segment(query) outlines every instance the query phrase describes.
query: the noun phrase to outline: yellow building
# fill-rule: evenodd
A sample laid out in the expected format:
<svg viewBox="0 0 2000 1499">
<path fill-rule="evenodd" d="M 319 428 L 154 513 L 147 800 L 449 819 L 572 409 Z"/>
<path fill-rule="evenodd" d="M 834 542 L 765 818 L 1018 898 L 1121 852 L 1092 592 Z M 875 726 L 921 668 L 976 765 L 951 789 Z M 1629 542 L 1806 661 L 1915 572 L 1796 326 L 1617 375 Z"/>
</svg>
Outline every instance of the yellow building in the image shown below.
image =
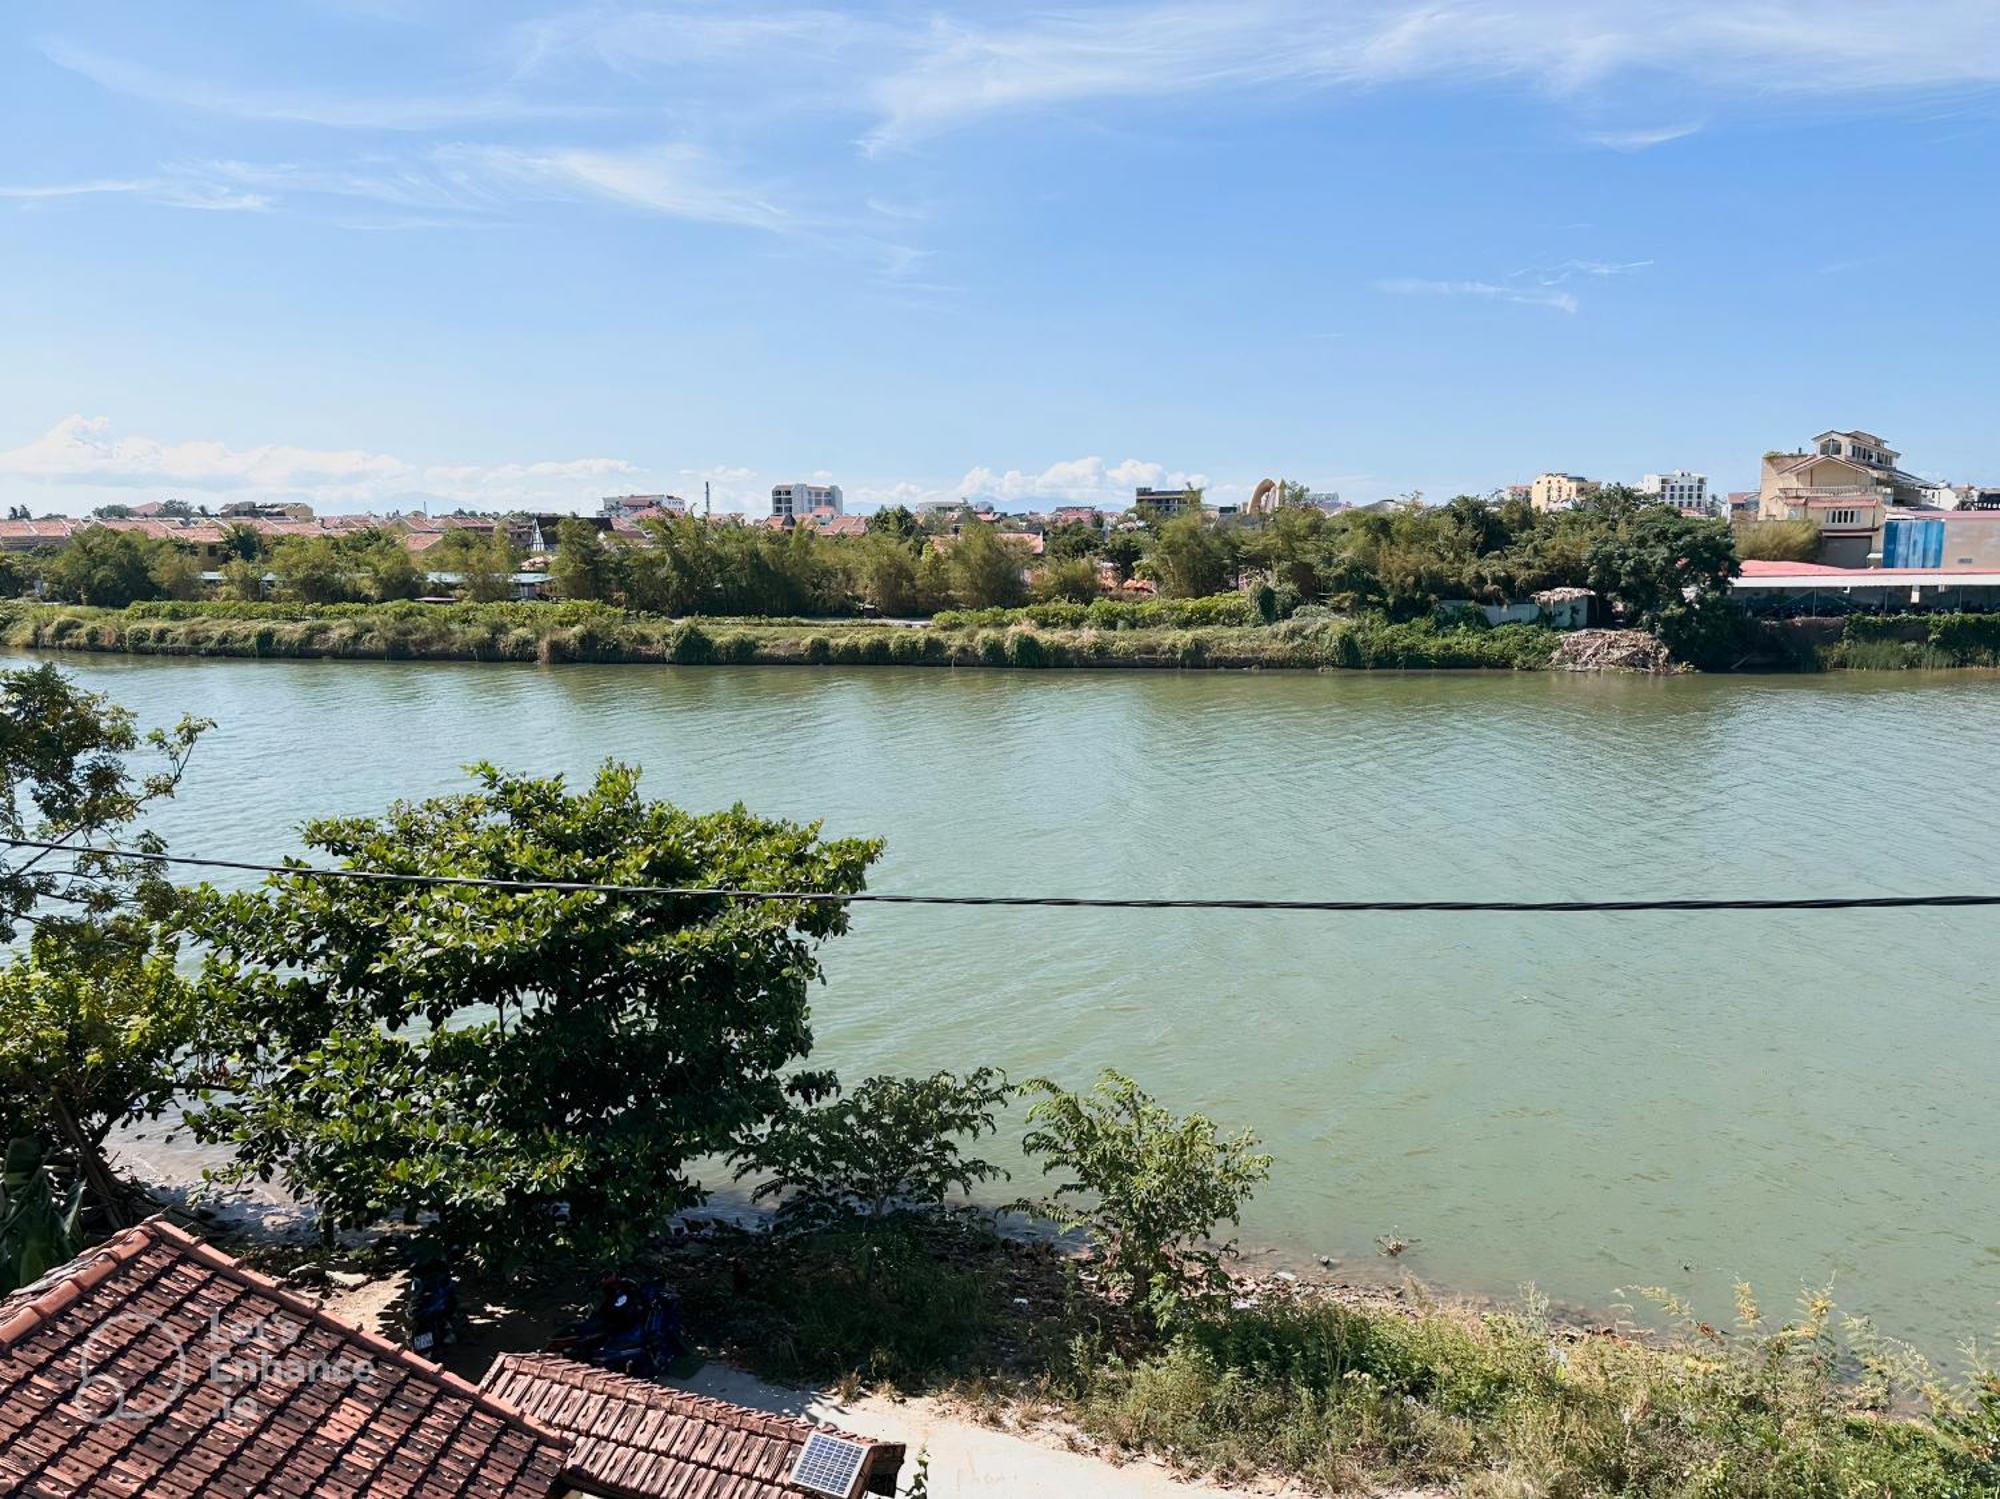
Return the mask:
<svg viewBox="0 0 2000 1499">
<path fill-rule="evenodd" d="M 1531 506 L 1537 511 L 1552 511 L 1572 508 L 1581 500 L 1598 492 L 1601 487 L 1597 482 L 1575 475 L 1551 472 L 1539 475 L 1530 486 Z"/>
</svg>

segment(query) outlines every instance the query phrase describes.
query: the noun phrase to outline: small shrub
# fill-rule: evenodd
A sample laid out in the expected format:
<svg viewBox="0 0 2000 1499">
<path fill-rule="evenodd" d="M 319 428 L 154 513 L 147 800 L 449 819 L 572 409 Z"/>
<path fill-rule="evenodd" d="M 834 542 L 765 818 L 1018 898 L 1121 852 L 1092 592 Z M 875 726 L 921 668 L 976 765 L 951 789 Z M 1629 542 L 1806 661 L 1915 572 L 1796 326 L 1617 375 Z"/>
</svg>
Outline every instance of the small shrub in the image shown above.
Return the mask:
<svg viewBox="0 0 2000 1499">
<path fill-rule="evenodd" d="M 936 1212 L 954 1192 L 969 1195 L 977 1183 L 1006 1175 L 998 1166 L 964 1153 L 961 1142 L 996 1132 L 996 1114 L 1014 1093 L 1003 1073 L 982 1067 L 962 1078 L 946 1070 L 925 1078 L 873 1076 L 844 1097 L 816 1105 L 793 1105 L 773 1120 L 759 1138 L 735 1152 L 737 1180 L 758 1173 L 768 1178 L 752 1192 L 753 1200 L 779 1199 L 779 1223 L 791 1229 L 818 1229 L 853 1218 L 878 1222 L 897 1212 Z"/>
<path fill-rule="evenodd" d="M 1211 1292 L 1221 1285 L 1220 1255 L 1202 1244 L 1221 1220 L 1235 1223 L 1256 1185 L 1268 1178 L 1272 1157 L 1257 1152 L 1255 1136 L 1247 1131 L 1225 1138 L 1205 1115 L 1174 1116 L 1127 1077 L 1106 1068 L 1088 1094 L 1071 1093 L 1046 1079 L 1030 1080 L 1024 1090 L 1040 1096 L 1029 1112 L 1024 1152 L 1042 1161 L 1044 1173 L 1062 1171 L 1071 1176 L 1034 1208 L 1060 1225 L 1088 1230 L 1105 1257 L 1110 1279 L 1160 1317 L 1171 1313 L 1185 1294 Z"/>
<path fill-rule="evenodd" d="M 715 659 L 715 648 L 713 640 L 699 624 L 687 622 L 675 629 L 667 642 L 668 659 L 675 664 L 711 664 Z"/>
</svg>

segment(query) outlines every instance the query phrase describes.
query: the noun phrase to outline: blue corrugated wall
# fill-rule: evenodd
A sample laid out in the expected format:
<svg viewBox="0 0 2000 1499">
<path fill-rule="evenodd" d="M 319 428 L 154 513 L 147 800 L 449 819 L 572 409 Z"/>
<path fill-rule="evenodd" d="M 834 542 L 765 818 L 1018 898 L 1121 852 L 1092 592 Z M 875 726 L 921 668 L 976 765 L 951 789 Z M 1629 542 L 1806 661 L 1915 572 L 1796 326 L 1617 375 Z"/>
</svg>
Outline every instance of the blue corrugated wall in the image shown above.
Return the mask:
<svg viewBox="0 0 2000 1499">
<path fill-rule="evenodd" d="M 1946 524 L 1941 520 L 1892 519 L 1885 524 L 1882 566 L 1886 568 L 1936 568 L 1942 565 Z"/>
</svg>

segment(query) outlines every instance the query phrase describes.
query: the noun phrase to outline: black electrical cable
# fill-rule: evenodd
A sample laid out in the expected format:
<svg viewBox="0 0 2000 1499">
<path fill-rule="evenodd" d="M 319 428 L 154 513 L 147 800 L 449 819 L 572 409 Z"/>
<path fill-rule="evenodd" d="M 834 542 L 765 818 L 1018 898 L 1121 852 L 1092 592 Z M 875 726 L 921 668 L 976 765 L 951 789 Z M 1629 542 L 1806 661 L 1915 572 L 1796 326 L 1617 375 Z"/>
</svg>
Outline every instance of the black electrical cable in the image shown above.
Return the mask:
<svg viewBox="0 0 2000 1499">
<path fill-rule="evenodd" d="M 1244 910 L 1341 913 L 1452 913 L 1543 914 L 1961 908 L 2000 906 L 2000 894 L 1743 898 L 1667 898 L 1619 900 L 1296 900 L 1253 898 L 1185 898 L 944 895 L 631 885 L 574 881 L 524 880 L 314 867 L 110 849 L 0 837 L 0 845 L 120 858 L 172 865 L 318 879 L 434 887 L 462 887 L 524 893 L 542 891 L 650 897 L 975 907 Z"/>
</svg>

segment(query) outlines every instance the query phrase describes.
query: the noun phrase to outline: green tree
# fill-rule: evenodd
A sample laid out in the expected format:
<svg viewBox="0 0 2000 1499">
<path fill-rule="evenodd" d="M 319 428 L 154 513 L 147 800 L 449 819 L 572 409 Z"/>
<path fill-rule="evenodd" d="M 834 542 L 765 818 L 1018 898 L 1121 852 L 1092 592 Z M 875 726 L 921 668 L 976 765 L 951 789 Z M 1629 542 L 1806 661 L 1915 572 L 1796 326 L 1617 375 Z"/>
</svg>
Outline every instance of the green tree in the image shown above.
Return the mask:
<svg viewBox="0 0 2000 1499">
<path fill-rule="evenodd" d="M 461 577 L 460 589 L 464 597 L 474 602 L 498 602 L 512 599 L 515 595 L 514 575 L 521 566 L 521 553 L 514 545 L 504 523 L 496 523 L 480 545 L 466 548 L 460 569 Z"/>
<path fill-rule="evenodd" d="M 1036 578 L 1032 591 L 1037 600 L 1088 603 L 1096 599 L 1100 592 L 1097 565 L 1087 557 L 1073 557 L 1050 563 Z"/>
<path fill-rule="evenodd" d="M 154 730 L 141 738 L 130 713 L 50 666 L 0 672 L 0 830 L 6 837 L 55 847 L 0 851 L 0 941 L 12 941 L 20 922 L 46 901 L 58 907 L 35 918 L 44 929 L 91 923 L 130 906 L 158 907 L 171 891 L 155 863 L 141 856 L 164 851 L 156 834 L 144 833 L 126 843 L 124 833 L 151 803 L 174 795 L 201 734 L 212 725 L 187 716 L 171 731 Z M 160 769 L 135 777 L 129 758 L 143 747 L 160 757 Z"/>
<path fill-rule="evenodd" d="M 38 1279 L 50 1269 L 76 1256 L 84 1245 L 79 1222 L 82 1200 L 82 1182 L 76 1182 L 64 1193 L 44 1157 L 42 1143 L 31 1135 L 5 1137 L 4 1170 L 0 1170 L 0 1297 Z"/>
<path fill-rule="evenodd" d="M 920 574 L 921 556 L 905 541 L 890 533 L 870 536 L 861 552 L 857 581 L 862 595 L 881 615 L 896 617 L 928 613 Z"/>
<path fill-rule="evenodd" d="M 203 1138 L 231 1142 L 243 1172 L 283 1181 L 335 1226 L 433 1214 L 450 1242 L 491 1264 L 542 1251 L 622 1252 L 704 1193 L 688 1169 L 699 1158 L 728 1150 L 784 1106 L 784 1071 L 810 1051 L 807 992 L 820 975 L 816 947 L 848 926 L 840 900 L 689 895 L 624 898 L 578 891 L 403 886 L 275 875 L 257 892 L 195 896 L 188 928 L 209 950 L 204 979 L 225 1089 L 206 1094 L 189 1116 Z M 488 878 L 847 894 L 858 890 L 880 846 L 734 810 L 702 817 L 639 796 L 636 771 L 608 764 L 584 790 L 479 765 L 471 793 L 392 807 L 383 817 L 318 820 L 303 829 L 306 847 L 343 868 Z"/>
<path fill-rule="evenodd" d="M 426 587 L 425 576 L 401 540 L 392 534 L 378 532 L 356 545 L 355 553 L 367 580 L 368 590 L 372 599 L 379 602 L 414 599 L 422 596 Z"/>
<path fill-rule="evenodd" d="M 263 564 L 238 557 L 225 562 L 221 568 L 221 580 L 218 590 L 221 597 L 231 600 L 253 602 L 263 598 L 265 568 Z"/>
<path fill-rule="evenodd" d="M 270 551 L 268 570 L 274 576 L 276 592 L 284 598 L 310 604 L 328 604 L 355 601 L 361 591 L 361 568 L 330 536 L 286 537 L 275 544 Z"/>
<path fill-rule="evenodd" d="M 239 520 L 225 525 L 222 545 L 226 551 L 235 557 L 247 561 L 259 561 L 267 554 L 263 536 L 254 525 Z"/>
<path fill-rule="evenodd" d="M 1809 519 L 1780 521 L 1753 521 L 1735 528 L 1733 533 L 1736 550 L 1740 560 L 1769 560 L 1812 562 L 1819 554 L 1822 539 L 1820 527 Z"/>
<path fill-rule="evenodd" d="M 1131 579 L 1145 554 L 1145 545 L 1138 534 L 1123 530 L 1114 532 L 1106 538 L 1100 553 L 1104 561 L 1111 564 L 1121 585 Z"/>
<path fill-rule="evenodd" d="M 558 596 L 565 599 L 590 600 L 609 600 L 616 588 L 614 559 L 607 549 L 600 529 L 582 517 L 565 517 L 558 525 L 558 546 L 551 564 L 551 581 Z"/>
<path fill-rule="evenodd" d="M 1045 555 L 1053 560 L 1094 557 L 1104 549 L 1104 539 L 1097 527 L 1083 522 L 1067 522 L 1048 529 L 1045 539 Z"/>
<path fill-rule="evenodd" d="M 884 535 L 909 543 L 915 542 L 922 534 L 921 524 L 916 515 L 906 507 L 898 505 L 879 509 L 869 516 L 866 524 L 869 535 Z"/>
<path fill-rule="evenodd" d="M 997 1165 L 966 1154 L 962 1142 L 996 1132 L 996 1113 L 1014 1092 L 1002 1074 L 982 1067 L 962 1077 L 947 1071 L 924 1077 L 873 1076 L 843 1097 L 815 1105 L 793 1104 L 778 1114 L 760 1137 L 736 1151 L 738 1180 L 755 1174 L 766 1178 L 752 1193 L 753 1201 L 779 1198 L 779 1222 L 789 1228 L 817 1229 L 852 1218 L 876 1223 L 897 1212 L 931 1212 L 942 1208 L 953 1192 L 969 1195 L 977 1183 L 1006 1175 Z"/>
<path fill-rule="evenodd" d="M 76 532 L 43 570 L 46 585 L 59 598 L 96 607 L 123 608 L 131 603 L 160 597 L 160 590 L 151 569 L 159 544 L 137 533 L 93 525 Z"/>
<path fill-rule="evenodd" d="M 1013 607 L 1022 602 L 1026 591 L 1024 576 L 1027 554 L 1020 542 L 1000 536 L 989 524 L 969 521 L 947 553 L 956 601 L 964 608 Z"/>
<path fill-rule="evenodd" d="M 104 1156 L 104 1141 L 113 1128 L 138 1118 L 156 1117 L 172 1102 L 181 1079 L 180 1065 L 197 1032 L 195 989 L 176 969 L 174 945 L 150 925 L 127 922 L 118 930 L 73 926 L 44 928 L 0 973 L 0 1107 L 5 1139 L 28 1137 L 57 1152 L 114 1228 L 129 1222 L 128 1196 Z"/>
<path fill-rule="evenodd" d="M 151 580 L 161 596 L 172 599 L 187 600 L 199 598 L 203 588 L 201 564 L 191 552 L 167 542 L 156 550 L 149 569 Z"/>
<path fill-rule="evenodd" d="M 1184 598 L 1202 597 L 1226 591 L 1231 585 L 1234 561 L 1227 536 L 1195 514 L 1181 515 L 1159 527 L 1147 562 L 1164 596 Z"/>
<path fill-rule="evenodd" d="M 1023 1090 L 1040 1096 L 1028 1112 L 1024 1151 L 1048 1173 L 1060 1171 L 1071 1177 L 1033 1208 L 1060 1225 L 1087 1230 L 1103 1255 L 1111 1282 L 1164 1317 L 1186 1293 L 1206 1291 L 1221 1283 L 1220 1254 L 1204 1245 L 1220 1221 L 1235 1223 L 1256 1186 L 1268 1178 L 1272 1157 L 1256 1151 L 1257 1138 L 1247 1130 L 1225 1138 L 1214 1122 L 1199 1113 L 1177 1118 L 1124 1075 L 1106 1068 L 1088 1094 L 1073 1093 L 1044 1078 L 1029 1081 Z"/>
<path fill-rule="evenodd" d="M 1618 603 L 1636 626 L 1654 631 L 1674 654 L 1699 666 L 1724 665 L 1741 637 L 1745 618 L 1729 597 L 1730 582 L 1741 572 L 1729 526 L 1721 520 L 1689 518 L 1664 505 L 1648 505 L 1632 513 L 1613 533 L 1597 543 L 1589 554 L 1590 586 Z"/>
</svg>

